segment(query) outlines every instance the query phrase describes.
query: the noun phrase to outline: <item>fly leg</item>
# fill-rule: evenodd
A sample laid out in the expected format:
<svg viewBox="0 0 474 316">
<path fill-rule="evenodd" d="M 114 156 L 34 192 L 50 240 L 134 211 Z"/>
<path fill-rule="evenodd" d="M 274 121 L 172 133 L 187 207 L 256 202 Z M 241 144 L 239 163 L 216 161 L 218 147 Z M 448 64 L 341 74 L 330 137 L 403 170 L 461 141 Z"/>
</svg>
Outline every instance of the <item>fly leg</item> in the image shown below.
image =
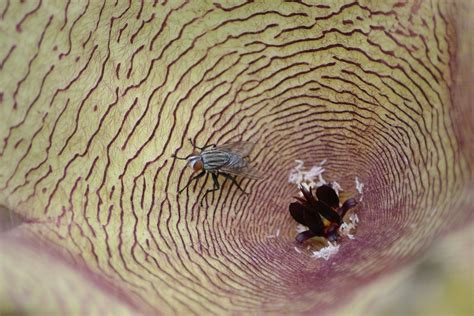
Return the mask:
<svg viewBox="0 0 474 316">
<path fill-rule="evenodd" d="M 210 147 L 216 147 L 216 145 L 214 144 L 207 145 L 203 147 L 200 147 L 196 145 L 194 141 L 190 138 L 189 139 L 189 140 L 191 144 L 193 147 L 198 149 L 202 151 Z"/>
<path fill-rule="evenodd" d="M 249 194 L 242 188 L 241 187 L 236 180 L 236 176 L 232 176 L 228 174 L 224 173 L 220 173 L 220 175 L 221 175 L 230 180 L 231 180 L 231 182 L 237 186 L 244 194 Z"/>
<path fill-rule="evenodd" d="M 213 173 L 211 173 L 212 178 L 213 182 L 213 189 L 207 189 L 207 190 L 203 196 L 201 200 L 200 205 L 203 206 L 203 201 L 210 192 L 212 192 L 216 191 L 220 189 L 220 185 L 217 178 L 217 174 Z"/>
<path fill-rule="evenodd" d="M 193 147 L 198 149 L 202 151 L 210 147 L 216 147 L 216 145 L 214 144 L 207 145 L 203 147 L 199 147 L 195 144 L 191 138 L 188 139 Z M 185 157 L 179 157 L 175 155 L 177 154 L 172 154 L 171 157 L 180 160 L 186 160 L 191 156 L 194 154 L 189 155 Z"/>
<path fill-rule="evenodd" d="M 186 160 L 190 157 L 189 156 L 185 157 L 179 157 L 174 154 L 172 154 L 171 157 L 179 160 Z"/>
<path fill-rule="evenodd" d="M 206 171 L 204 170 L 202 170 L 202 172 L 195 176 L 190 179 L 186 185 L 182 189 L 178 191 L 178 195 L 179 194 L 187 188 L 192 182 L 196 180 L 196 181 L 200 178 L 205 175 Z"/>
</svg>

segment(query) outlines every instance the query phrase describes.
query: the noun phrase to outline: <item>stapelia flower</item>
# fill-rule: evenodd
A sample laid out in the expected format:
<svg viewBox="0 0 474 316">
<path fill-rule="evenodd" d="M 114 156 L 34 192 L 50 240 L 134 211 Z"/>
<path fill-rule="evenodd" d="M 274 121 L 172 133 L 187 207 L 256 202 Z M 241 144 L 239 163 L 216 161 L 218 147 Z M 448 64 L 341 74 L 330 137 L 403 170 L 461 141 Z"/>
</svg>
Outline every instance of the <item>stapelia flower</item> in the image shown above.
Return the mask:
<svg viewBox="0 0 474 316">
<path fill-rule="evenodd" d="M 317 188 L 316 193 L 318 200 L 316 200 L 312 193 L 312 188 L 307 189 L 302 185 L 299 186 L 304 198 L 296 197 L 298 201 L 290 204 L 289 209 L 291 216 L 299 223 L 310 228 L 298 234 L 296 238 L 297 242 L 301 243 L 310 238 L 318 236 L 323 237 L 331 241 L 335 241 L 339 238 L 338 229 L 343 223 L 343 218 L 349 209 L 353 207 L 357 204 L 356 200 L 352 198 L 345 201 L 340 208 L 339 198 L 334 189 L 327 185 L 324 185 Z"/>
<path fill-rule="evenodd" d="M 338 309 L 350 309 L 341 315 L 356 315 L 355 307 L 387 300 L 387 280 L 399 275 L 443 237 L 474 222 L 474 148 L 472 52 L 473 38 L 467 30 L 472 28 L 474 1 L 236 1 L 26 1 L 2 0 L 0 10 L 0 314 L 91 315 L 205 315 L 274 314 L 285 315 L 328 314 Z M 293 250 L 293 221 L 288 219 L 286 200 L 295 189 L 287 180 L 296 157 L 311 167 L 308 177 L 325 172 L 339 178 L 342 187 L 351 187 L 356 179 L 361 208 L 356 240 L 342 244 L 336 260 L 329 264 Z M 251 159 L 265 175 L 263 182 L 237 178 L 247 196 L 227 179 L 202 208 L 199 199 L 212 184 L 212 178 L 177 194 L 189 179 L 189 171 L 169 156 L 193 151 L 187 137 L 201 144 L 253 141 L 259 144 Z M 328 235 L 330 226 L 319 208 L 318 214 Z M 276 238 L 269 241 L 267 235 L 276 231 Z"/>
</svg>

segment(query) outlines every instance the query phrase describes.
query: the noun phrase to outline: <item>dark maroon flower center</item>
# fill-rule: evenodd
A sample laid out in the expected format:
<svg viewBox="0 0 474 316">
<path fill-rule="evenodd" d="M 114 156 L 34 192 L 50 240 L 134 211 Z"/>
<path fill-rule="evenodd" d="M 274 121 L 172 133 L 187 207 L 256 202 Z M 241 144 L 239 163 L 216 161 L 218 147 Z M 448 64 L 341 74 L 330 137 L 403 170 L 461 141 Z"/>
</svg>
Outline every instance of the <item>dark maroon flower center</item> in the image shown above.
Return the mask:
<svg viewBox="0 0 474 316">
<path fill-rule="evenodd" d="M 343 222 L 343 218 L 349 209 L 353 207 L 358 203 L 353 198 L 346 200 L 341 207 L 339 197 L 333 188 L 328 185 L 322 185 L 316 189 L 316 194 L 317 200 L 313 195 L 312 188 L 307 189 L 301 185 L 299 186 L 304 198 L 296 197 L 297 201 L 290 204 L 289 209 L 291 216 L 299 223 L 308 227 L 308 230 L 298 234 L 296 237 L 296 242 L 301 243 L 310 238 L 317 236 L 327 238 L 330 242 L 339 239 L 338 230 Z"/>
</svg>

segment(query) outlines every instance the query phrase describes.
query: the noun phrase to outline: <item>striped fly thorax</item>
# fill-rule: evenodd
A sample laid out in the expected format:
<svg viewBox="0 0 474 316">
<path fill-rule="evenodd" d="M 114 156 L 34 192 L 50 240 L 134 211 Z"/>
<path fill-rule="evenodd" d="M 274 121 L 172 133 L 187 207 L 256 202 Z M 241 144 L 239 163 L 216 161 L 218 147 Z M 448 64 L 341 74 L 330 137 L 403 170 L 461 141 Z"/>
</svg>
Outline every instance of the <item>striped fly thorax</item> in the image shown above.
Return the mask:
<svg viewBox="0 0 474 316">
<path fill-rule="evenodd" d="M 232 157 L 236 156 L 231 153 L 213 149 L 209 149 L 201 152 L 201 158 L 204 165 L 204 169 L 210 171 L 217 170 L 221 167 L 228 164 L 233 160 L 238 159 L 240 160 L 239 157 Z"/>
</svg>

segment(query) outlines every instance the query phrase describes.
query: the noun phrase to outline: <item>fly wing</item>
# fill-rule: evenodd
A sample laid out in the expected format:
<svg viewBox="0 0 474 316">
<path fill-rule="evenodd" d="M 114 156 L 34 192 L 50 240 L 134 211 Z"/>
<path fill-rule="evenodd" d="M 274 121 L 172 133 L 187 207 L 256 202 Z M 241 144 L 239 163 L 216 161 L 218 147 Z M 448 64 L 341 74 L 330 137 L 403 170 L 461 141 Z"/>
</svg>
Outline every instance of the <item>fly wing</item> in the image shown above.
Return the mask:
<svg viewBox="0 0 474 316">
<path fill-rule="evenodd" d="M 242 176 L 253 179 L 257 179 L 262 178 L 262 175 L 256 168 L 249 164 L 245 157 L 249 156 L 249 155 L 255 146 L 255 143 L 251 142 L 241 141 L 239 142 L 234 142 L 216 146 L 213 150 L 217 151 L 221 151 L 229 153 L 230 158 L 226 163 L 219 168 L 219 172 L 235 175 Z"/>
<path fill-rule="evenodd" d="M 239 142 L 234 142 L 228 143 L 221 145 L 216 146 L 214 149 L 220 150 L 232 153 L 244 158 L 248 156 L 255 146 L 255 143 L 251 142 L 241 141 Z"/>
<path fill-rule="evenodd" d="M 241 176 L 246 177 L 252 179 L 259 179 L 263 177 L 263 174 L 253 166 L 247 163 L 243 166 L 239 167 L 228 166 L 224 166 L 219 169 L 219 172 L 226 173 L 233 175 Z"/>
</svg>

